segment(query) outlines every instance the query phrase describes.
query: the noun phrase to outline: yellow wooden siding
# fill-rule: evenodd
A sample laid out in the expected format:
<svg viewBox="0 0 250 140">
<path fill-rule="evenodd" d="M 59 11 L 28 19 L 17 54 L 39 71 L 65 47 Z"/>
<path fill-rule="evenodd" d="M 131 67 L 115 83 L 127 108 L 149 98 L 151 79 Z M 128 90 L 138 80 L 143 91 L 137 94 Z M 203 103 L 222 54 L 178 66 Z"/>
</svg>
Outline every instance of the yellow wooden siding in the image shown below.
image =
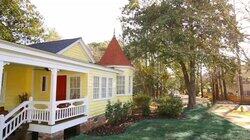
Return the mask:
<svg viewBox="0 0 250 140">
<path fill-rule="evenodd" d="M 42 70 L 35 70 L 34 75 L 34 94 L 34 100 L 49 101 L 50 97 L 50 77 L 51 72 L 50 71 Z M 67 82 L 70 80 L 68 78 L 71 76 L 80 76 L 81 80 L 81 95 L 82 97 L 86 97 L 87 93 L 87 74 L 83 73 L 79 73 L 67 71 L 60 71 L 59 70 L 58 75 L 66 75 L 67 77 Z M 43 92 L 41 87 L 42 85 L 42 77 L 45 76 L 47 77 L 47 90 L 44 92 Z M 68 98 L 69 96 L 69 86 L 68 88 L 69 83 L 67 83 L 67 93 L 66 93 Z"/>
<path fill-rule="evenodd" d="M 73 46 L 64 52 L 63 51 L 62 55 L 77 59 L 85 62 L 90 62 L 90 60 L 87 54 L 80 44 L 75 44 L 77 45 Z"/>
<path fill-rule="evenodd" d="M 18 95 L 20 95 L 22 93 L 27 92 L 29 95 L 30 96 L 32 92 L 32 72 L 33 68 L 25 66 L 19 65 L 11 64 L 4 67 L 4 73 L 5 77 L 3 82 L 4 82 L 3 92 L 4 96 L 3 103 L 2 101 L 1 106 L 4 106 L 6 110 L 11 110 L 20 104 L 19 98 Z"/>
<path fill-rule="evenodd" d="M 116 95 L 116 74 L 114 73 L 106 72 L 98 70 L 92 70 L 89 74 L 89 89 L 88 93 L 89 105 L 89 110 L 90 116 L 94 116 L 99 115 L 105 113 L 106 105 L 108 102 L 108 100 L 110 100 L 112 102 L 118 101 L 116 99 L 115 93 Z M 94 76 L 105 77 L 109 78 L 113 78 L 113 89 L 112 98 L 110 99 L 101 99 L 94 100 L 93 97 L 93 78 Z"/>
<path fill-rule="evenodd" d="M 120 100 L 118 101 L 125 103 L 123 102 L 127 102 L 132 101 L 132 95 L 127 95 L 123 96 L 117 96 L 117 100 Z"/>
<path fill-rule="evenodd" d="M 34 72 L 34 89 L 33 98 L 34 100 L 43 101 L 49 101 L 50 97 L 50 80 L 51 82 L 50 77 L 51 71 L 48 71 L 44 69 L 35 69 Z M 42 91 L 42 77 L 45 76 L 47 80 L 45 81 L 47 81 L 46 86 L 46 91 Z"/>
</svg>

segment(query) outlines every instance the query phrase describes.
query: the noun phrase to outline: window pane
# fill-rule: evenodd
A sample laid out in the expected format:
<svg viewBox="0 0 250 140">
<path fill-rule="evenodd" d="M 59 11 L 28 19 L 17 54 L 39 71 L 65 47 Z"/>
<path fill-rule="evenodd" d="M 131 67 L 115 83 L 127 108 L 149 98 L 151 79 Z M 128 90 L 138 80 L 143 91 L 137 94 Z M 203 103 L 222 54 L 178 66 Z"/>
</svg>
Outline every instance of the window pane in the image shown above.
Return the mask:
<svg viewBox="0 0 250 140">
<path fill-rule="evenodd" d="M 78 76 L 76 77 L 70 77 L 70 98 L 73 99 L 80 98 L 80 77 Z"/>
<path fill-rule="evenodd" d="M 118 76 L 117 79 L 117 94 L 125 94 L 125 76 Z"/>
<path fill-rule="evenodd" d="M 42 78 L 42 91 L 46 91 L 46 77 L 44 75 Z"/>
<path fill-rule="evenodd" d="M 107 79 L 104 77 L 102 77 L 102 98 L 106 98 L 106 93 Z"/>
<path fill-rule="evenodd" d="M 99 97 L 99 90 L 100 92 L 99 87 L 99 77 L 95 76 L 94 75 L 93 88 L 93 99 L 98 99 Z"/>
<path fill-rule="evenodd" d="M 113 86 L 112 88 L 113 84 L 112 82 L 114 82 L 112 80 L 114 79 L 110 78 L 109 77 L 108 84 L 108 97 L 112 97 L 112 90 Z"/>
</svg>

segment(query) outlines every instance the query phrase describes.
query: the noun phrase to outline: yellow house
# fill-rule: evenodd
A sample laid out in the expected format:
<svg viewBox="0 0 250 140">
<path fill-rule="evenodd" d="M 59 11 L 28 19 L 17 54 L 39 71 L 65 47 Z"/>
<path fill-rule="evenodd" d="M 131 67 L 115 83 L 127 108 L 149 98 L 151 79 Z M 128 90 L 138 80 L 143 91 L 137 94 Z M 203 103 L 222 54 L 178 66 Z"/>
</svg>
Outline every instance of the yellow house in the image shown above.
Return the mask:
<svg viewBox="0 0 250 140">
<path fill-rule="evenodd" d="M 24 123 L 29 123 L 29 131 L 37 132 L 42 136 L 52 138 L 53 134 L 63 133 L 63 130 L 74 126 L 87 124 L 100 116 L 104 114 L 106 105 L 108 100 L 115 102 L 118 100 L 122 102 L 126 102 L 132 99 L 133 89 L 133 74 L 134 68 L 124 54 L 119 44 L 114 36 L 100 62 L 95 62 L 92 55 L 91 49 L 85 44 L 81 38 L 68 39 L 34 44 L 27 46 L 20 45 L 0 40 L 0 102 L 1 107 L 0 124 L 0 139 L 5 139 L 13 133 L 18 127 Z"/>
</svg>

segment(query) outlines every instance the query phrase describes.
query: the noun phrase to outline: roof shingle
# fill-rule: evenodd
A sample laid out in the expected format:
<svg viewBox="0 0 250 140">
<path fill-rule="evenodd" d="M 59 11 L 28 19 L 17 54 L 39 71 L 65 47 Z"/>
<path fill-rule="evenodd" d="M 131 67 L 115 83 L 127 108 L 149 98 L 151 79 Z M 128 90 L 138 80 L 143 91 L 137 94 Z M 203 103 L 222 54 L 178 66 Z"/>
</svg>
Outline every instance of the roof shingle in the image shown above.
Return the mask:
<svg viewBox="0 0 250 140">
<path fill-rule="evenodd" d="M 29 47 L 45 51 L 53 53 L 57 53 L 64 49 L 76 41 L 82 38 L 74 38 L 72 39 L 68 39 L 53 41 L 40 43 L 28 45 Z"/>
<path fill-rule="evenodd" d="M 114 36 L 110 42 L 104 54 L 99 62 L 100 65 L 106 66 L 111 65 L 128 66 L 132 66 L 131 62 L 126 56 L 120 46 L 117 40 Z"/>
</svg>

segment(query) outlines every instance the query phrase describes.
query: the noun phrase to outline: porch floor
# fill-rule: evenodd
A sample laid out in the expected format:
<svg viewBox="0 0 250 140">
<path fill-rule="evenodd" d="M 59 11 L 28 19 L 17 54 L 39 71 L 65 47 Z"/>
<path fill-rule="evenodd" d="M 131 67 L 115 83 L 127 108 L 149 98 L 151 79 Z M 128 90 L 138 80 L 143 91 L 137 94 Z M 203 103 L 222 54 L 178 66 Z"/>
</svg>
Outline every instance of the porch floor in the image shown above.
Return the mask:
<svg viewBox="0 0 250 140">
<path fill-rule="evenodd" d="M 47 125 L 49 124 L 42 122 L 44 123 L 39 123 L 36 121 L 37 122 L 32 122 L 29 124 L 29 128 L 28 130 L 30 131 L 46 133 L 50 134 L 66 129 L 83 123 L 87 122 L 87 116 L 85 115 L 82 115 L 78 116 L 67 119 L 56 122 L 54 125 Z"/>
</svg>

